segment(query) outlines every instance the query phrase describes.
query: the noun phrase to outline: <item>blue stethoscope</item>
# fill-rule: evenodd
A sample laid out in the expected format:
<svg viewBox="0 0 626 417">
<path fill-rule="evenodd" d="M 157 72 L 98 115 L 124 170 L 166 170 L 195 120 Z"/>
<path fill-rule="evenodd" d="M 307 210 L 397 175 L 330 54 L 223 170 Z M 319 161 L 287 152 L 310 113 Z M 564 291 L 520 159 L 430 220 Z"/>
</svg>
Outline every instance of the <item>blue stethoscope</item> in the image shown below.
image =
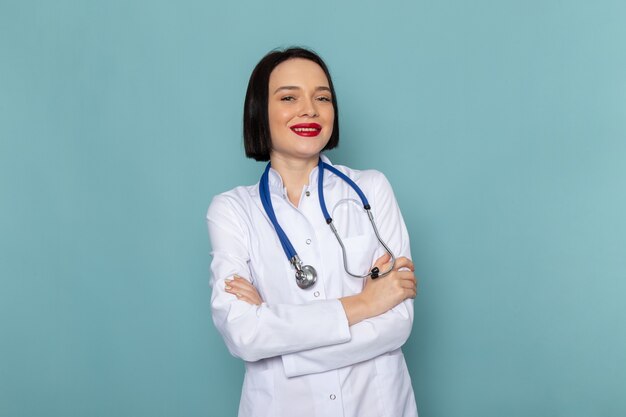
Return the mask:
<svg viewBox="0 0 626 417">
<path fill-rule="evenodd" d="M 327 223 L 339 242 L 343 256 L 344 270 L 351 276 L 357 278 L 366 278 L 370 276 L 374 279 L 388 274 L 393 270 L 396 258 L 380 236 L 371 212 L 371 208 L 364 194 L 354 181 L 332 166 L 324 162 L 320 159 L 318 165 L 318 193 L 320 206 Z M 391 266 L 382 274 L 376 266 L 368 273 L 363 275 L 355 274 L 349 271 L 347 265 L 347 259 L 345 247 L 326 208 L 323 191 L 324 170 L 329 170 L 347 183 L 357 193 L 361 200 L 377 239 L 391 257 Z M 312 287 L 317 281 L 317 271 L 310 265 L 303 265 L 292 244 L 278 222 L 272 205 L 268 179 L 271 163 L 268 163 L 260 181 L 259 187 L 261 202 L 279 238 L 280 242 L 289 261 L 296 270 L 295 276 L 297 284 L 302 290 Z"/>
</svg>

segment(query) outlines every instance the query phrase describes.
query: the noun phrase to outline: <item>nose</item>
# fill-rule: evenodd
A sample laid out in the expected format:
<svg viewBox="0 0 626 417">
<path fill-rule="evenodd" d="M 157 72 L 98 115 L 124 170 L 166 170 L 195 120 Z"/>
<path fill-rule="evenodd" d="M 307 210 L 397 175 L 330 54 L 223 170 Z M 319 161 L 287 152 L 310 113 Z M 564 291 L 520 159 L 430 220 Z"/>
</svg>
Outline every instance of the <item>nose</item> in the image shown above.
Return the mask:
<svg viewBox="0 0 626 417">
<path fill-rule="evenodd" d="M 303 117 L 316 117 L 319 115 L 318 113 L 315 99 L 312 97 L 310 98 L 306 98 L 308 99 L 302 101 L 302 106 L 300 110 L 300 116 Z"/>
</svg>

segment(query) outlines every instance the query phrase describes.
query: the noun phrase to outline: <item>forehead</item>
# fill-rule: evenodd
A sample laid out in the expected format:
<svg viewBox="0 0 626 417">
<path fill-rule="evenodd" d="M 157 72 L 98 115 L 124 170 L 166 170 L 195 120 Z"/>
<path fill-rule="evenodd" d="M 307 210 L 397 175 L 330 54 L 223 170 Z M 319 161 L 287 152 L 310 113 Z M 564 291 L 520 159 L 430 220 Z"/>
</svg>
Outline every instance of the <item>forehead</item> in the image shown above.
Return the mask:
<svg viewBox="0 0 626 417">
<path fill-rule="evenodd" d="M 327 78 L 322 68 L 316 63 L 306 59 L 296 58 L 287 60 L 276 66 L 270 75 L 269 83 L 270 89 L 286 85 L 303 87 L 304 86 L 314 85 L 316 87 L 323 86 L 328 87 L 329 85 Z"/>
</svg>

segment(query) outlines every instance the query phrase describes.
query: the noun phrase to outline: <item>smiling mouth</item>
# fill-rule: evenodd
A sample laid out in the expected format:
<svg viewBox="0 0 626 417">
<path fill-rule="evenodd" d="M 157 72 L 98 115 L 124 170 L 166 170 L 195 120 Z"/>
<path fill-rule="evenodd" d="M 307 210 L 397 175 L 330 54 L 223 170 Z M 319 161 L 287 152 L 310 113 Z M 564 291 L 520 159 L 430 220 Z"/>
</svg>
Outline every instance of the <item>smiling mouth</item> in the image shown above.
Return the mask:
<svg viewBox="0 0 626 417">
<path fill-rule="evenodd" d="M 301 124 L 294 125 L 290 127 L 293 132 L 300 136 L 309 137 L 313 137 L 319 135 L 322 129 L 322 126 L 316 123 L 303 123 Z"/>
</svg>

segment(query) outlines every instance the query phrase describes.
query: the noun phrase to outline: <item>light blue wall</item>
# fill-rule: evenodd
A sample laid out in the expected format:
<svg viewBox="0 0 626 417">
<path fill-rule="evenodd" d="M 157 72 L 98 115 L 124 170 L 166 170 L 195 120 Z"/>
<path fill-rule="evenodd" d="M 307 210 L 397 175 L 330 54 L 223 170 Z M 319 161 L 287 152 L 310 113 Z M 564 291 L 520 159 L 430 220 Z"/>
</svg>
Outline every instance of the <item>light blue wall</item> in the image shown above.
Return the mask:
<svg viewBox="0 0 626 417">
<path fill-rule="evenodd" d="M 385 171 L 394 186 L 412 237 L 414 259 L 421 282 L 413 334 L 405 347 L 421 417 L 626 416 L 626 96 L 626 4 L 622 1 L 491 1 L 383 2 L 193 1 L 0 1 L 0 416 L 234 416 L 244 367 L 228 354 L 210 320 L 208 279 L 209 247 L 203 216 L 212 195 L 237 185 L 257 182 L 262 166 L 243 157 L 240 120 L 247 78 L 257 59 L 274 46 L 297 44 L 312 46 L 328 61 L 335 79 L 341 108 L 342 145 L 330 155 L 334 162 Z"/>
</svg>

